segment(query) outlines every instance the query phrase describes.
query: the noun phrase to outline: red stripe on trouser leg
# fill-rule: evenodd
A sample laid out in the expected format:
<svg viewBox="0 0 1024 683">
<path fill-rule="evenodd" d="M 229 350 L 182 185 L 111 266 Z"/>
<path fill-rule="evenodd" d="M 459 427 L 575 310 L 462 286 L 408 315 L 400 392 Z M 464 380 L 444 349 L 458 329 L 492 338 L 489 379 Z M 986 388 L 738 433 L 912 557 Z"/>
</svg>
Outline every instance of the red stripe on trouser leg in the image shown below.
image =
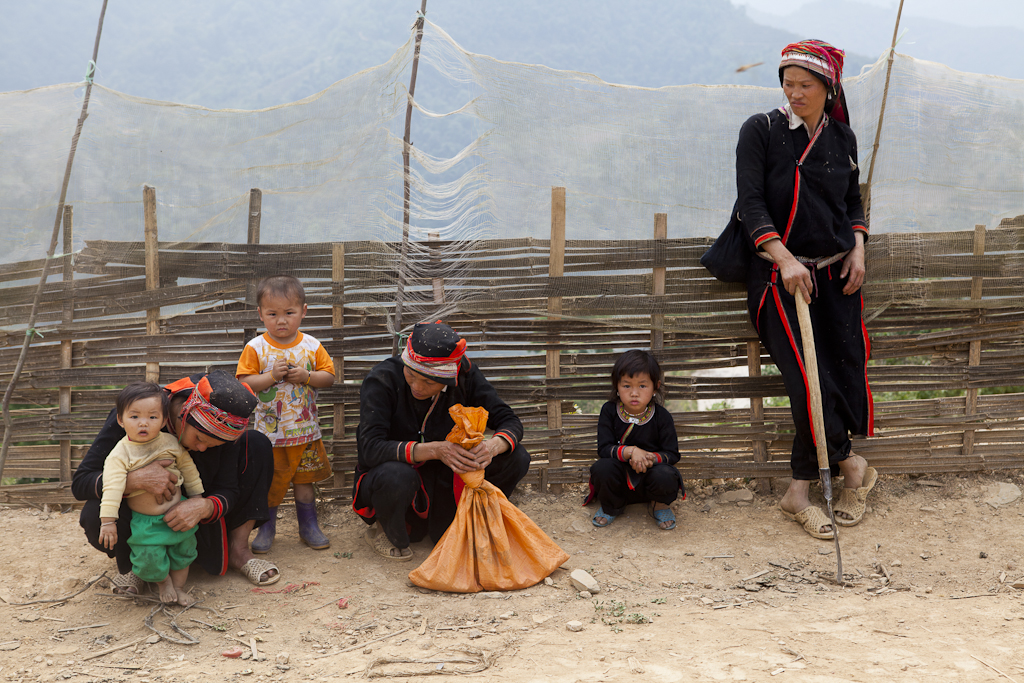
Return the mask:
<svg viewBox="0 0 1024 683">
<path fill-rule="evenodd" d="M 874 411 L 873 398 L 867 375 L 867 363 L 870 358 L 871 345 L 867 330 L 863 320 L 863 312 L 864 304 L 863 295 L 861 292 L 861 327 L 865 351 L 865 373 L 864 378 L 868 404 L 868 417 L 867 436 L 874 436 Z"/>
<path fill-rule="evenodd" d="M 787 317 L 777 288 L 773 288 L 773 292 L 778 314 L 785 330 L 799 367 L 803 378 L 807 400 L 806 399 L 807 406 L 809 427 L 813 443 L 816 447 L 816 436 L 814 433 L 814 427 L 810 396 L 809 382 L 804 365 L 801 352 L 797 345 Z M 803 295 L 799 293 L 796 295 Z"/>
<path fill-rule="evenodd" d="M 221 550 L 222 554 L 222 561 L 219 573 L 222 576 L 226 574 L 229 564 L 229 533 L 224 519 L 222 516 L 217 522 L 220 526 L 220 534 L 222 541 L 222 546 Z"/>
</svg>

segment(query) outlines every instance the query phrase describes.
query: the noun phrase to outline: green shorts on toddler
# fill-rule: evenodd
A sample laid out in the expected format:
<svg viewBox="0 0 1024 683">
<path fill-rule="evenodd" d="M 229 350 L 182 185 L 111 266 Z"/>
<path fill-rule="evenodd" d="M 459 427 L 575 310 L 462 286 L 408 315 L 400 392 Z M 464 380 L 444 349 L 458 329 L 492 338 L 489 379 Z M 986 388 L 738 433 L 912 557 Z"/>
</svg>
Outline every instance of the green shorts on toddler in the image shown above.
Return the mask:
<svg viewBox="0 0 1024 683">
<path fill-rule="evenodd" d="M 149 582 L 160 582 L 166 578 L 170 570 L 176 570 L 188 567 L 197 557 L 196 528 L 194 527 L 186 531 L 174 531 L 164 521 L 164 515 L 153 516 L 134 512 L 131 523 L 131 535 L 128 540 L 133 571 L 140 579 Z"/>
</svg>

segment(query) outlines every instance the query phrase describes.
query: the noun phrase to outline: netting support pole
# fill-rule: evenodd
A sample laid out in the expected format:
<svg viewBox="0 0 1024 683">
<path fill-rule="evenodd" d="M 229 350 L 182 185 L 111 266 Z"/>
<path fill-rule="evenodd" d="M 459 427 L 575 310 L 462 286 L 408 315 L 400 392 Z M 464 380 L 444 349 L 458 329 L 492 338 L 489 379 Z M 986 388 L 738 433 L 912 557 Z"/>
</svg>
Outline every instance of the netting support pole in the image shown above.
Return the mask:
<svg viewBox="0 0 1024 683">
<path fill-rule="evenodd" d="M 553 284 L 555 278 L 562 278 L 564 273 L 566 211 L 566 192 L 564 187 L 553 187 L 551 191 L 551 229 L 549 251 L 549 284 Z M 548 448 L 548 468 L 561 467 L 563 452 L 561 445 L 562 414 L 560 398 L 551 398 L 552 388 L 551 383 L 547 381 L 547 422 L 548 429 L 557 431 L 557 447 Z M 557 348 L 546 350 L 546 379 L 550 380 L 560 378 L 560 352 Z M 550 318 L 557 327 L 562 311 L 562 296 L 549 296 L 547 308 Z M 562 485 L 551 483 L 548 487 L 551 493 L 561 493 Z"/>
<path fill-rule="evenodd" d="M 664 264 L 666 260 L 667 220 L 667 213 L 656 213 L 654 217 L 653 237 L 654 241 L 654 262 Z M 665 317 L 663 312 L 652 313 L 651 320 L 651 352 L 657 360 L 661 361 L 664 349 L 664 323 Z M 655 310 L 664 311 L 664 296 L 666 292 L 666 268 L 663 264 L 652 268 L 652 295 L 655 299 Z"/>
<path fill-rule="evenodd" d="M 407 264 L 410 230 L 410 200 L 411 196 L 410 173 L 411 123 L 414 97 L 425 17 L 427 0 L 422 0 L 420 12 L 414 25 L 416 32 L 408 96 L 403 147 L 403 231 L 398 272 L 394 324 L 392 356 L 397 355 L 399 351 L 399 344 L 403 326 L 403 313 L 404 293 L 407 274 Z"/>
<path fill-rule="evenodd" d="M 65 289 L 63 297 L 62 323 L 67 325 L 73 322 L 74 315 L 73 276 L 74 263 L 71 254 L 73 242 L 73 207 L 67 204 L 64 209 L 63 222 L 63 248 L 64 258 L 62 278 Z M 60 482 L 70 482 L 72 474 L 71 467 L 71 438 L 63 438 L 59 440 L 60 456 Z M 60 386 L 58 395 L 59 411 L 63 423 L 62 430 L 70 430 L 71 396 L 72 386 Z M 60 341 L 60 369 L 65 370 L 72 368 L 72 339 L 69 337 Z"/>
<path fill-rule="evenodd" d="M 748 370 L 748 377 L 761 377 L 761 349 L 759 340 L 746 341 L 746 350 Z M 751 428 L 764 431 L 764 411 L 763 396 L 750 397 L 750 406 Z M 767 443 L 761 439 L 752 439 L 752 453 L 754 461 L 758 463 L 767 463 Z M 761 494 L 769 494 L 771 487 L 769 478 L 757 478 L 755 483 L 757 492 Z"/>
<path fill-rule="evenodd" d="M 881 133 L 894 58 L 896 44 L 904 0 L 900 0 L 897 16 L 887 62 L 887 68 L 882 100 L 872 150 L 872 155 L 866 182 L 867 192 L 865 211 L 866 218 L 870 219 L 870 202 L 873 174 L 878 153 Z"/>
<path fill-rule="evenodd" d="M 257 188 L 252 188 L 250 192 L 249 211 L 247 229 L 247 244 L 251 246 L 260 245 L 262 191 Z M 246 285 L 246 303 L 251 306 L 256 306 L 256 290 L 261 273 L 257 273 L 256 265 L 259 260 L 258 249 L 251 249 L 248 254 L 253 266 L 253 273 Z M 244 328 L 243 333 L 243 344 L 247 344 L 250 340 L 256 336 L 257 330 L 253 328 Z"/>
<path fill-rule="evenodd" d="M 30 312 L 22 348 L 2 401 L 2 412 L 4 428 L 3 442 L 0 448 L 0 482 L 13 433 L 13 428 L 9 408 L 14 389 L 20 377 L 32 339 L 35 334 L 34 326 L 37 318 L 40 303 L 59 236 L 70 177 L 78 142 L 87 116 L 93 80 L 107 2 L 103 0 L 94 45 L 92 57 L 87 74 L 85 91 L 81 112 L 74 132 L 65 170 L 50 243 Z"/>
<path fill-rule="evenodd" d="M 160 289 L 159 250 L 155 188 L 147 185 L 143 189 L 146 278 L 146 289 L 148 293 Z M 147 317 L 146 332 L 148 337 L 156 337 L 160 331 L 160 306 L 153 308 L 147 309 Z M 146 362 L 145 381 L 159 383 L 160 377 L 160 362 Z"/>
<path fill-rule="evenodd" d="M 332 248 L 332 297 L 334 301 L 332 308 L 332 336 L 337 348 L 344 350 L 345 243 L 333 243 Z M 343 402 L 333 404 L 333 420 L 332 453 L 336 458 L 339 454 L 339 445 L 346 434 L 345 421 L 346 406 Z M 340 390 L 344 391 L 345 373 L 344 352 L 335 359 L 336 380 L 342 385 Z M 334 469 L 334 488 L 345 489 L 347 472 Z"/>
<path fill-rule="evenodd" d="M 973 247 L 973 256 L 983 256 L 985 252 L 986 225 L 976 225 L 974 234 Z M 974 455 L 975 435 L 975 428 L 971 426 L 965 426 L 963 435 L 962 456 L 970 456 Z M 978 388 L 967 388 L 965 399 L 965 414 L 969 417 L 977 414 L 978 402 Z M 969 341 L 968 367 L 974 367 L 980 365 L 981 359 L 981 340 Z M 984 277 L 972 277 L 971 286 L 971 301 L 981 301 Z M 978 322 L 980 325 L 980 308 L 978 308 Z"/>
</svg>

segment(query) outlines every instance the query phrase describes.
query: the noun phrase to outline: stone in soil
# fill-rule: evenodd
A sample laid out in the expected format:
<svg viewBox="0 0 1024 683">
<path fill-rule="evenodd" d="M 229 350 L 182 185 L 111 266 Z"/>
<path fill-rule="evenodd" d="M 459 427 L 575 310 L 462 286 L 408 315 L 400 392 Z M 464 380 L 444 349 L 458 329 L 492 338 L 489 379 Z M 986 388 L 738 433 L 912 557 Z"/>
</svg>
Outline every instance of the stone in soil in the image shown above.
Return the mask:
<svg viewBox="0 0 1024 683">
<path fill-rule="evenodd" d="M 753 493 L 747 489 L 737 489 L 735 490 L 727 491 L 721 494 L 718 501 L 724 504 L 744 502 L 748 503 L 753 500 Z"/>
<path fill-rule="evenodd" d="M 994 508 L 998 508 L 1014 502 L 1021 497 L 1021 490 L 1015 485 L 1011 483 L 999 482 L 986 487 L 986 496 L 982 501 Z"/>
<path fill-rule="evenodd" d="M 570 575 L 570 580 L 578 591 L 587 591 L 592 594 L 596 594 L 600 592 L 600 587 L 597 581 L 587 572 L 581 569 L 574 569 Z"/>
</svg>

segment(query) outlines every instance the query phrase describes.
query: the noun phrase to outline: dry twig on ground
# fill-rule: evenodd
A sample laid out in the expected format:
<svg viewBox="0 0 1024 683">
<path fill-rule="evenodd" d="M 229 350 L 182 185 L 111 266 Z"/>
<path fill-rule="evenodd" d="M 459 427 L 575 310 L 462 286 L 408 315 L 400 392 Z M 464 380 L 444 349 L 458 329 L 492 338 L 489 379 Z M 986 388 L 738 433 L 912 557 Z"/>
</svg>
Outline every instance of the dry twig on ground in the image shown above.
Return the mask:
<svg viewBox="0 0 1024 683">
<path fill-rule="evenodd" d="M 36 600 L 23 603 L 7 603 L 13 606 L 25 606 L 34 604 L 66 602 L 87 590 L 93 585 L 103 578 L 108 578 L 106 572 L 103 572 L 102 574 L 86 584 L 83 588 L 76 592 L 67 596 L 61 598 Z"/>
<path fill-rule="evenodd" d="M 404 677 L 424 675 L 456 675 L 477 673 L 491 667 L 504 650 L 487 652 L 477 648 L 459 647 L 443 651 L 442 656 L 426 658 L 394 657 L 379 657 L 369 662 L 364 674 L 367 678 L 384 677 Z M 430 665 L 423 668 L 382 671 L 374 668 L 391 664 L 415 664 Z M 449 664 L 463 665 L 464 669 L 445 666 Z M 465 655 L 460 657 L 443 653 L 458 653 Z"/>
</svg>

